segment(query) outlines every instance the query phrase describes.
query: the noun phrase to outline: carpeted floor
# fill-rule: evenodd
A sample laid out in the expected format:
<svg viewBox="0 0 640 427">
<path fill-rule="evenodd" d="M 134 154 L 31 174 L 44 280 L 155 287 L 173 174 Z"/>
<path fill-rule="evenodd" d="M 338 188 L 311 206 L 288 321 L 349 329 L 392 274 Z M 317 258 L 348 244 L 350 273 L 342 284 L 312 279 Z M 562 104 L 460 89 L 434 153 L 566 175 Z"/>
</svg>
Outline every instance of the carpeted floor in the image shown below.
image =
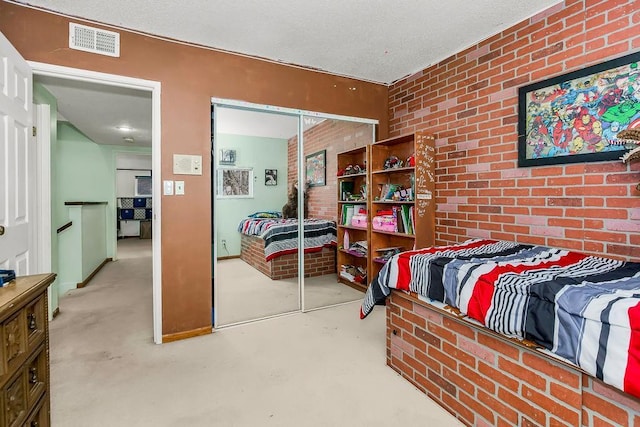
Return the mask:
<svg viewBox="0 0 640 427">
<path fill-rule="evenodd" d="M 210 335 L 162 345 L 152 344 L 150 241 L 126 239 L 119 242 L 119 260 L 108 264 L 86 288 L 72 291 L 60 298 L 61 313 L 51 324 L 51 398 L 52 426 L 83 426 L 364 426 L 459 426 L 456 420 L 385 365 L 385 312 L 378 307 L 366 320 L 358 320 L 358 302 L 303 314 L 299 313 L 223 329 Z"/>
<path fill-rule="evenodd" d="M 217 264 L 218 304 L 217 325 L 227 325 L 235 323 L 299 310 L 298 278 L 279 280 L 272 280 L 251 266 L 240 259 L 233 259 L 219 260 Z M 352 301 L 361 300 L 364 294 L 359 291 L 338 282 L 335 274 L 322 276 L 306 278 L 304 284 L 305 308 L 312 309 Z"/>
</svg>

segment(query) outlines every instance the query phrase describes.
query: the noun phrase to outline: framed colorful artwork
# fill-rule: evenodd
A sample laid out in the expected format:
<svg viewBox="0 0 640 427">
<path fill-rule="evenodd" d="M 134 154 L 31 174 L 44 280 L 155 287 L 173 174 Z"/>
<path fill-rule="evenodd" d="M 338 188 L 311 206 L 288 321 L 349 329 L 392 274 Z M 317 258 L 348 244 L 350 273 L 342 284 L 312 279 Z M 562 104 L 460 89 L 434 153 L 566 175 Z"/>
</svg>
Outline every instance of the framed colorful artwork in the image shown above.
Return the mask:
<svg viewBox="0 0 640 427">
<path fill-rule="evenodd" d="M 306 179 L 310 186 L 322 186 L 326 185 L 326 150 L 322 150 L 306 156 L 305 159 L 305 163 Z"/>
<path fill-rule="evenodd" d="M 632 54 L 519 88 L 518 97 L 518 166 L 528 166 L 601 161 L 619 159 L 627 150 L 636 146 L 628 140 L 617 138 L 617 134 L 625 129 L 640 128 L 640 52 Z"/>
</svg>

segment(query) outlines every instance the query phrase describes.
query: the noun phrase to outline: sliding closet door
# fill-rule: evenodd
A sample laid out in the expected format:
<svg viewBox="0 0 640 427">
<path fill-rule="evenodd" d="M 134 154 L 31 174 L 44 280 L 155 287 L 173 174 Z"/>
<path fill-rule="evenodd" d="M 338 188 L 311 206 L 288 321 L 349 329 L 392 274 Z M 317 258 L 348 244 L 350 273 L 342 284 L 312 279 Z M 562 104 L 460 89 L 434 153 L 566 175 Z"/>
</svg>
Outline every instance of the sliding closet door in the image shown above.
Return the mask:
<svg viewBox="0 0 640 427">
<path fill-rule="evenodd" d="M 230 325 L 300 310 L 300 290 L 296 259 L 297 255 L 298 227 L 294 209 L 298 205 L 292 190 L 296 180 L 298 151 L 297 146 L 298 116 L 229 107 L 214 106 L 214 163 L 212 167 L 215 193 L 214 204 L 214 275 L 215 326 Z M 279 218 L 283 211 L 294 219 Z"/>
<path fill-rule="evenodd" d="M 375 140 L 375 126 L 370 123 L 306 115 L 303 118 L 304 129 L 302 137 L 303 143 L 303 164 L 304 178 L 309 185 L 306 194 L 307 214 L 304 223 L 304 256 L 305 262 L 303 288 L 303 311 L 362 299 L 364 295 L 362 290 L 338 282 L 337 274 L 338 268 L 336 256 L 339 249 L 337 246 L 338 234 L 342 243 L 347 232 L 347 239 L 350 231 L 352 242 L 361 241 L 362 247 L 367 248 L 367 236 L 366 225 L 358 230 L 348 230 L 340 225 L 343 203 L 338 201 L 337 177 L 338 173 L 337 155 L 342 152 L 366 146 Z M 364 276 L 359 279 L 366 286 L 366 253 L 363 259 L 353 258 L 353 271 L 364 265 Z M 366 171 L 365 155 L 360 164 L 352 163 L 350 173 L 357 169 Z M 366 192 L 366 184 L 352 189 L 354 200 L 362 192 Z M 362 205 L 366 211 L 366 201 L 355 201 L 351 205 Z M 364 178 L 357 183 L 367 183 Z"/>
</svg>

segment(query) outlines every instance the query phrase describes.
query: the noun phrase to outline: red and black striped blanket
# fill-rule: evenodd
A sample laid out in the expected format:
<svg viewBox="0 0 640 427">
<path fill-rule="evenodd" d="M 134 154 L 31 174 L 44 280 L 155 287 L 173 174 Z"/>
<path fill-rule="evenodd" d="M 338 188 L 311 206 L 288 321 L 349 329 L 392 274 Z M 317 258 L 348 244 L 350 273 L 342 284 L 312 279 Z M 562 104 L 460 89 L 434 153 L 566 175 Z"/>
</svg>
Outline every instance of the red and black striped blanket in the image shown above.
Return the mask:
<svg viewBox="0 0 640 427">
<path fill-rule="evenodd" d="M 565 250 L 493 240 L 471 240 L 461 244 L 410 251 L 398 254 L 391 258 L 369 285 L 361 309 L 360 318 L 366 317 L 376 305 L 382 305 L 392 289 L 411 291 L 428 299 L 456 307 L 463 314 L 482 323 L 486 327 L 510 337 L 530 340 L 605 382 L 635 396 L 640 398 L 640 278 L 640 263 L 619 261 Z"/>
<path fill-rule="evenodd" d="M 264 240 L 264 249 L 266 261 L 288 254 L 296 253 L 298 249 L 298 219 L 278 219 L 248 218 L 242 220 L 238 227 L 238 231 L 244 234 L 258 236 Z M 337 245 L 337 230 L 335 222 L 321 219 L 305 219 L 303 223 L 304 235 L 304 253 L 321 251 L 323 247 L 329 247 Z"/>
</svg>

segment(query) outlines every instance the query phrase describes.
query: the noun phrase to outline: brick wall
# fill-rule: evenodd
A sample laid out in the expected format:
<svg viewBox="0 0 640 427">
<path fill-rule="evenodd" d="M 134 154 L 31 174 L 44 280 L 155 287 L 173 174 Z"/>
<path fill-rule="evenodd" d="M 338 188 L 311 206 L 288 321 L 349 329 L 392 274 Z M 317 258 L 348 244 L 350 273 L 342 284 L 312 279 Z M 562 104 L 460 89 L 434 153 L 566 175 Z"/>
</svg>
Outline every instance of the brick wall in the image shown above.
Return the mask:
<svg viewBox="0 0 640 427">
<path fill-rule="evenodd" d="M 249 264 L 273 280 L 281 280 L 298 276 L 298 254 L 286 254 L 266 262 L 264 252 L 264 240 L 254 236 L 248 236 L 243 234 L 241 237 L 241 259 Z M 305 277 L 313 277 L 336 273 L 336 265 L 335 248 L 324 247 L 321 251 L 316 252 L 306 253 L 304 264 Z"/>
<path fill-rule="evenodd" d="M 426 130 L 437 135 L 437 220 L 436 233 L 437 245 L 458 242 L 471 237 L 486 237 L 552 246 L 627 259 L 640 259 L 640 192 L 634 188 L 640 180 L 640 161 L 627 166 L 620 161 L 517 168 L 517 88 L 521 86 L 585 67 L 640 50 L 640 2 L 632 0 L 584 1 L 568 0 L 440 62 L 396 83 L 390 89 L 390 134 L 394 136 L 418 130 Z"/>
<path fill-rule="evenodd" d="M 443 313 L 400 292 L 392 291 L 387 307 L 387 364 L 468 426 L 621 426 L 640 427 L 640 400 L 608 386 L 570 366 L 501 337 L 484 328 Z"/>
<path fill-rule="evenodd" d="M 337 153 L 364 146 L 373 142 L 373 125 L 337 120 L 328 119 L 304 132 L 304 152 L 305 156 L 321 150 L 326 150 L 326 186 L 312 187 L 309 191 L 309 217 L 336 221 L 337 213 Z M 289 140 L 288 161 L 288 185 L 290 189 L 297 176 L 297 136 Z"/>
</svg>

